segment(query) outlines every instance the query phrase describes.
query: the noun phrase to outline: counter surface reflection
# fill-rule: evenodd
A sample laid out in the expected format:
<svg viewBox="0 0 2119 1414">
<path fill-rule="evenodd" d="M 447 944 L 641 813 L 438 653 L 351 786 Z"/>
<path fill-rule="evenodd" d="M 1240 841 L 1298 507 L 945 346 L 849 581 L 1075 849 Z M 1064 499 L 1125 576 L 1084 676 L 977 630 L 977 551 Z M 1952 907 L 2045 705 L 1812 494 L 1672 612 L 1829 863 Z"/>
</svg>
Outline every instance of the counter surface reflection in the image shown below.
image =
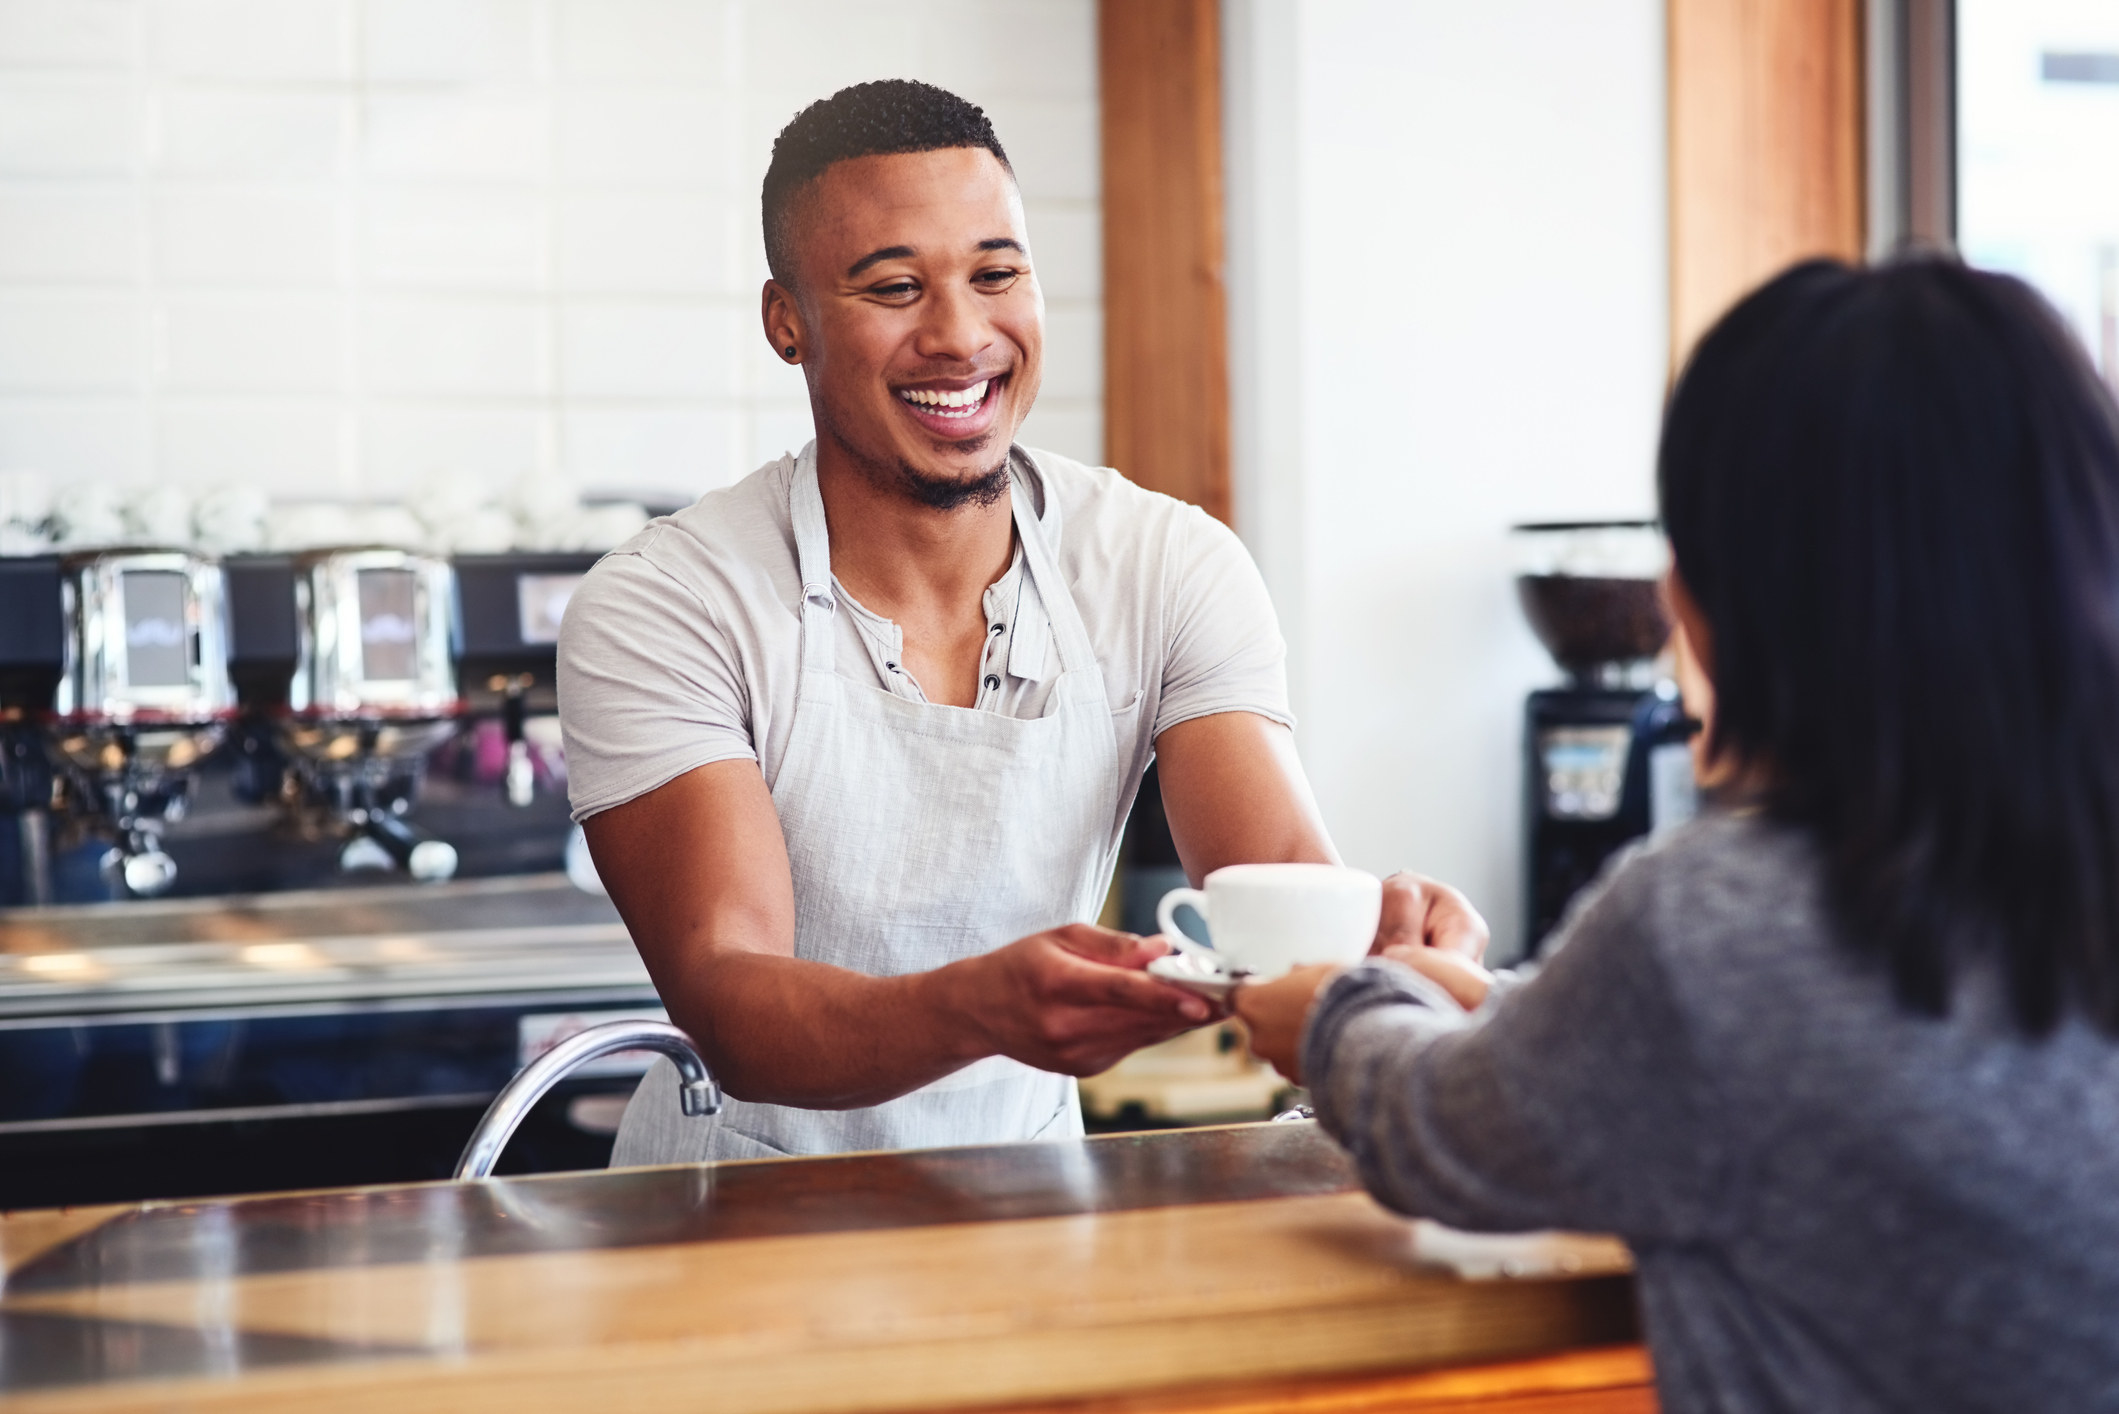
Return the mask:
<svg viewBox="0 0 2119 1414">
<path fill-rule="evenodd" d="M 1579 1352 L 1518 1378 L 1518 1391 L 1573 1391 L 1564 1409 L 1650 1409 L 1627 1278 L 1467 1282 L 1417 1265 L 1407 1224 L 1361 1195 L 1344 1156 L 1310 1123 L 1118 1135 L 1088 1141 L 680 1167 L 11 1216 L 0 1222 L 0 1396 L 12 1409 L 263 1408 L 297 1398 L 312 1408 L 541 1409 L 620 1399 L 731 1410 L 961 1408 L 1119 1398 L 1126 1409 L 1249 1409 L 1275 1380 L 1320 1397 L 1337 1379 L 1397 1380 L 1400 1398 L 1344 1408 L 1449 1408 L 1464 1379 L 1407 1371 Z"/>
</svg>

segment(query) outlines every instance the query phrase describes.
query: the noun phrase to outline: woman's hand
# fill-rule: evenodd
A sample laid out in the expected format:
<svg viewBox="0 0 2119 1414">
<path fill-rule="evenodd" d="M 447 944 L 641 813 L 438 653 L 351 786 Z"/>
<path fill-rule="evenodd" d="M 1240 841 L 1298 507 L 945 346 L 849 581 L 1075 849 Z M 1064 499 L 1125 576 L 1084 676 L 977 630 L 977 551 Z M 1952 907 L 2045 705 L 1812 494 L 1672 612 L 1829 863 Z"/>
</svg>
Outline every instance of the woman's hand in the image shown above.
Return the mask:
<svg viewBox="0 0 2119 1414">
<path fill-rule="evenodd" d="M 1328 964 L 1301 966 L 1270 982 L 1243 984 L 1233 994 L 1234 1010 L 1248 1027 L 1251 1051 L 1294 1084 L 1300 1085 L 1300 1047 L 1307 1019 L 1317 993 L 1344 969 Z"/>
<path fill-rule="evenodd" d="M 1433 947 L 1406 947 L 1387 955 L 1441 986 L 1462 1009 L 1468 1012 L 1475 1010 L 1485 1001 L 1492 983 L 1492 974 L 1480 964 L 1452 951 Z"/>
<path fill-rule="evenodd" d="M 1414 965 L 1410 955 L 1424 949 L 1457 955 L 1475 965 L 1482 959 L 1491 937 L 1487 923 L 1462 893 L 1452 887 L 1402 870 L 1383 881 L 1382 912 L 1370 955 L 1390 957 Z"/>
</svg>

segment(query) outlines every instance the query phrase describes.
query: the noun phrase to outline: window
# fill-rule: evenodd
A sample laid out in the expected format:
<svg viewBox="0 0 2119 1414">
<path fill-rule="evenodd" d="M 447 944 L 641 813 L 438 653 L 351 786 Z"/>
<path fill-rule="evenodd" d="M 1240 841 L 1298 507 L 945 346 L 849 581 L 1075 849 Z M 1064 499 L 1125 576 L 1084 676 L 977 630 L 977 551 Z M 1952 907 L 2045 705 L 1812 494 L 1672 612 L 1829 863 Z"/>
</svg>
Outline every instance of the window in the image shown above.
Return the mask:
<svg viewBox="0 0 2119 1414">
<path fill-rule="evenodd" d="M 2022 276 L 2040 289 L 2065 314 L 2109 383 L 2119 390 L 2119 5 L 2109 0 L 1957 0 L 1957 244 L 1969 263 Z"/>
</svg>

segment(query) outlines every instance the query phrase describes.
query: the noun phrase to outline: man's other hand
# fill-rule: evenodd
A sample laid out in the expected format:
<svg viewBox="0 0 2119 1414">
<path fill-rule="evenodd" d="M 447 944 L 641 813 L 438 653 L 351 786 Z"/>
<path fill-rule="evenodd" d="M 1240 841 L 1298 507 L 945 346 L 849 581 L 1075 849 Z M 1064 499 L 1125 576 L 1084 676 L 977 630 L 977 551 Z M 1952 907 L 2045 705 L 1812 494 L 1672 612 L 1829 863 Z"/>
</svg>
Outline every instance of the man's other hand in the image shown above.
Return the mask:
<svg viewBox="0 0 2119 1414">
<path fill-rule="evenodd" d="M 1141 969 L 1169 950 L 1165 942 L 1077 923 L 1026 937 L 995 951 L 952 966 L 965 988 L 959 1001 L 985 1030 L 992 1049 L 1038 1069 L 1079 1076 L 1101 1073 L 1134 1051 L 1205 1023 L 1215 1011 L 1203 998 L 1155 980 Z"/>
<path fill-rule="evenodd" d="M 1424 948 L 1453 953 L 1476 964 L 1483 958 L 1490 939 L 1489 926 L 1465 896 L 1455 889 L 1425 877 L 1401 871 L 1384 880 L 1381 917 L 1370 955 L 1408 961 L 1407 953 Z"/>
</svg>

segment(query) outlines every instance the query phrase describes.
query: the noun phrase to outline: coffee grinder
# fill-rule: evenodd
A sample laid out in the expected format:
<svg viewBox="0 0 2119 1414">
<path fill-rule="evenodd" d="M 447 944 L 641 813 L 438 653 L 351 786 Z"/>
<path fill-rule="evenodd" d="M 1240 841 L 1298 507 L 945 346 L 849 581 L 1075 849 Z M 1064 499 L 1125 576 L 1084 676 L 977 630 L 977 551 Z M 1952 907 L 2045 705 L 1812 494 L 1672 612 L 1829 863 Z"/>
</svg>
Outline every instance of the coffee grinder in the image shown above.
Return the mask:
<svg viewBox="0 0 2119 1414">
<path fill-rule="evenodd" d="M 1568 678 L 1564 686 L 1533 691 L 1525 704 L 1525 954 L 1534 957 L 1577 894 L 1624 844 L 1689 819 L 1697 807 L 1689 745 L 1692 730 L 1662 656 L 1672 629 L 1658 589 L 1668 553 L 1657 525 L 1652 521 L 1544 522 L 1514 527 L 1518 599 L 1533 630 Z"/>
</svg>

